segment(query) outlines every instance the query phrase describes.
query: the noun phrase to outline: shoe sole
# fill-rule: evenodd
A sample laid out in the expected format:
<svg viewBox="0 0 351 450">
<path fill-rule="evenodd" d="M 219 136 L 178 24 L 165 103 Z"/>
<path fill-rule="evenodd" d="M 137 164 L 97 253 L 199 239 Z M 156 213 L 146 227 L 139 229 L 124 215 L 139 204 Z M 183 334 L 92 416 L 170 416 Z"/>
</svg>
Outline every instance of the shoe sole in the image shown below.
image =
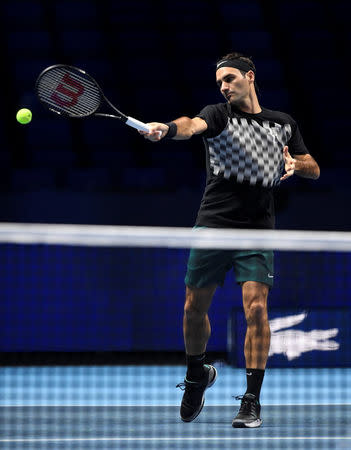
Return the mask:
<svg viewBox="0 0 351 450">
<path fill-rule="evenodd" d="M 206 390 L 212 386 L 215 382 L 217 377 L 217 371 L 215 367 L 211 366 L 214 370 L 214 376 L 212 380 L 206 387 L 203 394 L 202 398 L 202 402 L 199 409 L 189 418 L 182 418 L 180 415 L 181 420 L 184 422 L 190 422 L 194 420 L 201 412 L 203 408 L 205 401 L 205 394 Z"/>
<path fill-rule="evenodd" d="M 261 418 L 256 420 L 252 422 L 243 423 L 245 422 L 232 422 L 232 427 L 237 428 L 256 428 L 261 426 L 262 422 Z"/>
</svg>

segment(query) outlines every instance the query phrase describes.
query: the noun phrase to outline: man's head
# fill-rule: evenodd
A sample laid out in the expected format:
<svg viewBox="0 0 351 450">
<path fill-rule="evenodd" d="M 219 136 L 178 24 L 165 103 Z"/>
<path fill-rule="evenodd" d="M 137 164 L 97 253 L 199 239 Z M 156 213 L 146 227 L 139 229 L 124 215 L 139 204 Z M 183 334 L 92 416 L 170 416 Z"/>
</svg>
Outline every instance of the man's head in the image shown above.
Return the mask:
<svg viewBox="0 0 351 450">
<path fill-rule="evenodd" d="M 241 105 L 255 90 L 257 87 L 255 80 L 256 69 L 254 64 L 250 58 L 238 53 L 229 53 L 223 57 L 217 62 L 216 71 L 216 81 L 222 94 L 229 103 Z"/>
</svg>

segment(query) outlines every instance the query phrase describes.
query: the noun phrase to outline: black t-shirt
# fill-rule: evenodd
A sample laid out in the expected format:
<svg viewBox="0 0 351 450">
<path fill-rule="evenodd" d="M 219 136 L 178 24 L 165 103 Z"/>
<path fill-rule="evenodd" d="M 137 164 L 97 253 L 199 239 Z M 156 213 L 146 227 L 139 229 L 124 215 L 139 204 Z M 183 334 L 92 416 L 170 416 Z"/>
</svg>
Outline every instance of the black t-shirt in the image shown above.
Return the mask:
<svg viewBox="0 0 351 450">
<path fill-rule="evenodd" d="M 259 114 L 248 114 L 227 103 L 206 106 L 197 116 L 206 121 L 208 128 L 202 135 L 206 150 L 207 181 L 196 222 L 196 226 L 232 228 L 275 228 L 273 188 L 279 184 L 279 180 L 284 171 L 283 146 L 288 145 L 291 156 L 309 153 L 304 143 L 296 122 L 288 114 L 263 108 Z"/>
</svg>

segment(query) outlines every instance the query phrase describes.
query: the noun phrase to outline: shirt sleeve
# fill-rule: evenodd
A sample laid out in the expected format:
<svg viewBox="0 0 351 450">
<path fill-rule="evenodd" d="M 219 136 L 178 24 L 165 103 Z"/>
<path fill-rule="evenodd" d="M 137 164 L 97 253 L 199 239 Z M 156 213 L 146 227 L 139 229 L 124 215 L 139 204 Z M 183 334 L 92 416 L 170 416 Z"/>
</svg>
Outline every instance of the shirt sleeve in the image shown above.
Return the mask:
<svg viewBox="0 0 351 450">
<path fill-rule="evenodd" d="M 309 154 L 309 152 L 304 142 L 298 126 L 296 122 L 294 122 L 293 129 L 293 133 L 289 141 L 288 142 L 289 152 L 292 156 L 295 155 Z"/>
<path fill-rule="evenodd" d="M 219 104 L 215 105 L 209 105 L 203 108 L 196 116 L 202 119 L 206 122 L 208 127 L 206 131 L 200 135 L 209 138 L 214 137 L 220 134 L 225 128 L 227 124 L 228 119 L 228 115 L 224 104 Z"/>
</svg>

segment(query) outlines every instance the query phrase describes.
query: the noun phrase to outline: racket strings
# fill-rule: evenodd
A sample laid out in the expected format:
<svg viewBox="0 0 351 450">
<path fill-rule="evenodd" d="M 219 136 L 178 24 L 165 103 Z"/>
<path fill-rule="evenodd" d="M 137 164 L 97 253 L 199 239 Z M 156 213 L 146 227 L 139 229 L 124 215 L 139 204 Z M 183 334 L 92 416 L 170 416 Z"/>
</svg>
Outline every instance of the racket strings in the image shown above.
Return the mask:
<svg viewBox="0 0 351 450">
<path fill-rule="evenodd" d="M 86 95 L 86 98 L 84 104 L 79 106 L 88 106 L 89 108 L 94 107 L 95 110 L 96 100 L 96 98 L 92 96 L 89 96 L 88 92 Z M 49 97 L 47 98 L 51 98 L 52 92 L 52 88 L 51 90 L 50 86 L 43 86 L 41 92 L 46 94 Z M 67 99 L 68 101 L 70 97 L 68 95 Z M 59 93 L 62 95 L 65 95 L 63 94 Z M 56 102 L 55 105 L 57 105 Z"/>
<path fill-rule="evenodd" d="M 79 102 L 74 92 L 71 96 L 70 92 L 66 93 L 61 91 L 57 93 L 56 89 L 52 89 L 52 86 L 48 85 L 41 89 L 42 99 L 48 103 L 52 107 L 56 109 L 61 110 L 70 115 L 85 115 L 93 113 L 98 107 L 101 101 L 93 93 L 89 96 L 89 92 L 85 90 L 84 97 L 79 95 Z"/>
<path fill-rule="evenodd" d="M 68 69 L 57 68 L 53 68 L 42 75 L 37 84 L 38 97 L 51 108 L 58 112 L 66 114 L 72 117 L 80 117 L 89 115 L 95 112 L 101 104 L 101 95 L 98 86 L 91 80 L 82 73 L 78 73 Z"/>
<path fill-rule="evenodd" d="M 99 104 L 99 101 L 97 102 L 96 96 L 90 94 L 87 90 L 85 93 L 85 99 L 84 103 L 81 102 L 74 107 L 74 109 L 83 113 L 89 113 L 91 109 L 95 112 L 97 104 Z M 58 106 L 57 103 L 52 100 L 51 97 L 53 93 L 52 84 L 45 83 L 40 86 L 40 93 L 43 94 L 42 97 L 44 100 L 52 106 L 61 108 L 61 106 Z M 60 96 L 65 97 L 69 102 L 70 97 L 60 92 Z M 74 110 L 71 107 L 69 110 L 70 111 Z"/>
</svg>

